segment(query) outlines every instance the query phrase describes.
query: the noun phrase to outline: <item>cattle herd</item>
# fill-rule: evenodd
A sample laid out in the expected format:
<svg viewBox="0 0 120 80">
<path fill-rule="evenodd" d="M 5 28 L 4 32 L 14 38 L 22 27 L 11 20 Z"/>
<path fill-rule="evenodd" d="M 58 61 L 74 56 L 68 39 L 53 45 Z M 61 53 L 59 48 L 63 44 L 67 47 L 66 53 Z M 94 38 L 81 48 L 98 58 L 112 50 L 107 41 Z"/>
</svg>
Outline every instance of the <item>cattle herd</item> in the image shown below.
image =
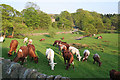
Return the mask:
<svg viewBox="0 0 120 80">
<path fill-rule="evenodd" d="M 58 53 L 63 56 L 64 62 L 66 64 L 66 68 L 64 69 L 68 70 L 71 64 L 72 64 L 74 70 L 74 55 L 76 55 L 78 61 L 82 61 L 82 62 L 86 61 L 87 63 L 87 60 L 90 54 L 90 51 L 86 49 L 85 51 L 84 49 L 83 55 L 83 59 L 80 55 L 80 53 L 78 49 L 74 47 L 69 45 L 67 42 L 63 42 L 59 40 L 55 40 L 57 41 L 54 41 L 53 46 L 59 47 L 58 48 L 60 52 Z M 29 39 L 29 42 L 27 37 L 26 37 L 23 42 L 26 43 L 26 46 L 21 46 L 17 53 L 18 54 L 16 54 L 16 50 L 18 45 L 18 41 L 16 40 L 12 40 L 10 44 L 10 49 L 8 53 L 9 58 L 11 55 L 12 57 L 12 53 L 14 50 L 14 55 L 15 53 L 16 55 L 16 57 L 12 60 L 15 62 L 22 61 L 21 65 L 22 64 L 25 62 L 26 62 L 28 56 L 32 59 L 34 59 L 35 63 L 38 63 L 38 57 L 35 52 L 35 47 L 32 43 L 32 39 Z M 47 48 L 49 49 L 46 49 L 46 57 L 48 61 L 48 65 L 52 66 L 51 67 L 51 70 L 54 70 L 55 64 L 56 64 L 58 63 L 54 63 L 54 52 L 51 48 Z M 99 67 L 101 66 L 102 62 L 100 60 L 100 56 L 96 53 L 95 55 L 94 53 L 93 59 L 94 60 L 93 63 L 94 65 L 96 61 L 99 65 Z M 114 74 L 117 74 L 117 78 L 118 77 L 118 72 L 119 73 L 119 77 L 120 76 L 120 72 L 112 71 L 110 71 L 110 75 L 111 79 L 116 75 Z M 111 76 L 112 74 L 112 78 Z"/>
</svg>

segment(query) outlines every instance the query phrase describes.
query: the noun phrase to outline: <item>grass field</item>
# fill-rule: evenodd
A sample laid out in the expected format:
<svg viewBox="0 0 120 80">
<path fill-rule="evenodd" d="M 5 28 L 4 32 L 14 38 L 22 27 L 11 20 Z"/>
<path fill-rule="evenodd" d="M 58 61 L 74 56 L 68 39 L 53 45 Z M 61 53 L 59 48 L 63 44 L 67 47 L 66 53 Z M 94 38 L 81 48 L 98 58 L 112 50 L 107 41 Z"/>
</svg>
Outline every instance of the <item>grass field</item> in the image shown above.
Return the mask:
<svg viewBox="0 0 120 80">
<path fill-rule="evenodd" d="M 86 37 L 81 40 L 75 40 L 76 37 L 79 37 L 83 35 L 75 34 L 61 34 L 55 35 L 55 38 L 51 38 L 47 35 L 35 36 L 29 36 L 29 38 L 33 39 L 33 44 L 35 45 L 37 54 L 39 55 L 39 60 L 38 64 L 35 64 L 33 60 L 32 63 L 28 57 L 28 60 L 25 64 L 24 62 L 24 66 L 30 68 L 34 68 L 38 70 L 40 72 L 49 75 L 59 75 L 74 78 L 109 78 L 109 72 L 111 69 L 115 69 L 118 70 L 118 34 L 113 34 L 115 33 L 109 34 L 105 33 L 107 34 L 98 34 L 97 36 L 103 35 L 103 39 L 99 39 L 99 40 L 94 37 Z M 72 66 L 68 69 L 70 70 L 65 70 L 66 64 L 65 66 L 64 61 L 61 55 L 58 54 L 59 51 L 57 47 L 52 46 L 55 40 L 58 40 L 63 37 L 66 38 L 62 41 L 66 41 L 68 43 L 80 43 L 89 45 L 90 47 L 86 49 L 89 49 L 91 53 L 89 57 L 87 62 L 82 62 L 77 61 L 76 56 L 74 56 L 75 68 L 75 70 L 73 70 Z M 57 64 L 54 71 L 50 70 L 50 66 L 48 66 L 48 63 L 45 54 L 45 52 L 47 48 L 52 48 L 54 50 L 55 54 L 55 60 L 54 60 Z M 1 43 L 0 42 L 0 46 L 2 44 L 2 57 L 6 58 L 7 59 L 12 59 L 16 56 L 8 57 L 7 53 L 8 53 L 11 40 L 13 40 L 14 39 L 6 38 L 4 43 Z M 101 58 L 102 66 L 100 67 L 98 67 L 98 64 L 93 64 L 93 56 L 96 52 L 97 53 L 99 54 Z M 17 50 L 22 46 L 24 45 L 23 40 L 24 39 L 17 39 L 19 43 Z M 80 51 L 80 55 L 83 56 L 83 52 L 85 49 L 86 48 L 81 48 Z M 45 38 L 47 40 L 39 42 L 41 41 L 39 41 L 41 38 Z M 104 52 L 101 51 L 103 48 Z"/>
</svg>

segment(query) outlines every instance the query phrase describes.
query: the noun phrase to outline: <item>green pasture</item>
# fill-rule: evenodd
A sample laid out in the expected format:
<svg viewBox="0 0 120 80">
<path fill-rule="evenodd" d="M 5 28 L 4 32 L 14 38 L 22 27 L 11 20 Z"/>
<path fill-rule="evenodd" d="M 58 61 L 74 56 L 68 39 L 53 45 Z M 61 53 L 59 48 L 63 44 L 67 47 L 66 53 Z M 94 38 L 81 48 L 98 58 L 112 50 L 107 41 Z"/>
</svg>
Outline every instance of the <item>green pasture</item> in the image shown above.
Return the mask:
<svg viewBox="0 0 120 80">
<path fill-rule="evenodd" d="M 118 70 L 118 34 L 111 33 L 107 34 L 103 33 L 105 34 L 99 34 L 95 37 L 86 37 L 80 40 L 74 40 L 77 38 L 83 35 L 77 34 L 60 34 L 54 36 L 56 37 L 52 38 L 51 39 L 49 35 L 33 36 L 29 36 L 28 38 L 33 40 L 33 44 L 35 45 L 36 51 L 39 56 L 39 61 L 37 65 L 34 61 L 32 61 L 28 58 L 26 63 L 24 63 L 24 66 L 28 68 L 33 68 L 37 70 L 42 73 L 49 75 L 59 75 L 74 78 L 109 78 L 109 72 L 111 69 L 115 69 Z M 79 49 L 81 57 L 82 55 L 83 57 L 83 51 L 86 49 L 90 50 L 91 53 L 89 57 L 88 56 L 88 61 L 86 62 L 77 61 L 76 56 L 74 56 L 75 69 L 73 70 L 72 66 L 70 66 L 69 70 L 65 70 L 66 64 L 65 66 L 64 61 L 61 55 L 59 55 L 59 52 L 58 47 L 52 46 L 55 40 L 60 40 L 63 36 L 64 38 L 64 40 L 62 40 L 70 44 L 71 43 L 80 43 L 89 45 L 89 48 L 83 48 Z M 48 62 L 46 58 L 45 53 L 47 48 L 50 48 L 54 50 L 55 54 L 54 62 L 58 63 L 57 64 L 54 71 L 50 70 L 50 66 L 48 66 Z M 15 56 L 14 54 L 12 57 L 8 57 L 7 53 L 8 53 L 11 40 L 13 40 L 14 39 L 7 38 L 6 38 L 4 43 L 0 43 L 1 46 L 2 44 L 2 57 L 13 60 Z M 101 59 L 102 65 L 100 68 L 98 65 L 99 64 L 93 64 L 93 56 L 96 52 L 97 53 L 99 54 Z M 26 45 L 23 43 L 23 39 L 17 39 L 19 43 L 19 45 L 17 49 L 17 51 L 20 47 L 21 46 Z M 99 35 L 103 36 L 103 39 L 96 39 L 96 38 L 97 36 L 101 36 Z M 47 40 L 43 41 L 38 41 L 42 38 L 44 38 Z M 17 38 L 13 38 L 15 39 Z"/>
</svg>

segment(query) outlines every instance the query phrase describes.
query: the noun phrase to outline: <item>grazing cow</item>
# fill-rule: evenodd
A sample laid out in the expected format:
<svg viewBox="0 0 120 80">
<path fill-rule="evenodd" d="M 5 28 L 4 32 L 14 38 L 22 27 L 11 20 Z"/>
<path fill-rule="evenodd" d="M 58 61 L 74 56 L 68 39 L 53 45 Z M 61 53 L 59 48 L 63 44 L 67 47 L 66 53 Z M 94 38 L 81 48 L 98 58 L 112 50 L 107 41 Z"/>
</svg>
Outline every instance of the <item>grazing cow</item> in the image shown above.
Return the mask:
<svg viewBox="0 0 120 80">
<path fill-rule="evenodd" d="M 12 40 L 10 44 L 10 49 L 8 53 L 9 58 L 11 55 L 12 57 L 12 55 L 13 50 L 16 54 L 16 50 L 18 45 L 18 41 L 16 40 Z"/>
<path fill-rule="evenodd" d="M 78 61 L 80 61 L 82 57 L 81 58 L 80 53 L 78 49 L 74 47 L 70 46 L 69 49 L 72 53 L 72 54 L 76 54 Z"/>
<path fill-rule="evenodd" d="M 32 39 L 29 39 L 28 43 L 29 44 L 27 45 L 32 44 Z"/>
<path fill-rule="evenodd" d="M 15 62 L 22 61 L 21 65 L 22 64 L 23 65 L 24 60 L 28 55 L 28 47 L 26 46 L 21 46 L 17 53 L 17 55 L 14 59 L 13 61 Z"/>
<path fill-rule="evenodd" d="M 27 44 L 29 55 L 33 60 L 34 58 L 35 63 L 38 63 L 38 56 L 36 56 L 35 51 L 35 46 L 33 44 L 29 44 L 28 46 Z"/>
<path fill-rule="evenodd" d="M 23 39 L 25 40 L 22 42 L 26 43 L 28 39 L 27 37 Z"/>
<path fill-rule="evenodd" d="M 70 46 L 70 45 L 65 42 L 61 42 L 61 44 L 65 45 L 67 48 L 68 51 Z"/>
<path fill-rule="evenodd" d="M 56 45 L 56 47 L 62 42 L 58 40 L 57 40 L 55 41 L 54 42 L 53 46 Z"/>
<path fill-rule="evenodd" d="M 10 35 L 6 37 L 10 38 L 14 38 L 13 37 L 12 35 Z"/>
<path fill-rule="evenodd" d="M 90 56 L 90 51 L 88 50 L 84 50 L 83 55 L 84 53 L 84 57 L 82 61 L 83 62 L 86 60 L 87 61 L 89 54 Z"/>
<path fill-rule="evenodd" d="M 97 34 L 93 34 L 94 38 L 96 35 Z"/>
<path fill-rule="evenodd" d="M 63 40 L 64 38 L 65 37 L 60 38 Z"/>
<path fill-rule="evenodd" d="M 102 36 L 98 36 L 97 39 L 102 39 Z"/>
<path fill-rule="evenodd" d="M 60 44 L 57 46 L 59 46 L 59 50 L 62 51 L 64 47 L 65 50 L 67 50 L 67 47 L 64 45 Z M 59 53 L 60 55 L 60 52 Z"/>
<path fill-rule="evenodd" d="M 0 38 L 0 42 L 4 42 L 4 37 L 1 36 Z"/>
<path fill-rule="evenodd" d="M 99 67 L 100 67 L 102 63 L 101 64 L 100 57 L 96 52 L 96 55 L 95 53 L 93 57 L 94 61 L 93 64 L 95 64 L 95 62 L 99 63 Z"/>
<path fill-rule="evenodd" d="M 46 39 L 43 38 L 39 41 L 44 41 Z"/>
<path fill-rule="evenodd" d="M 117 71 L 113 69 L 109 71 L 110 79 L 111 80 L 120 80 L 120 71 Z"/>
<path fill-rule="evenodd" d="M 72 64 L 74 70 L 74 58 L 72 53 L 68 50 L 63 49 L 63 51 L 62 51 L 65 64 L 66 64 L 66 59 L 68 63 L 67 64 L 66 69 L 67 71 L 71 64 Z"/>
<path fill-rule="evenodd" d="M 48 49 L 46 49 L 46 56 L 48 60 L 49 65 L 51 66 L 51 70 L 54 70 L 55 64 L 56 64 L 58 63 L 54 63 L 54 51 L 50 48 Z"/>
</svg>

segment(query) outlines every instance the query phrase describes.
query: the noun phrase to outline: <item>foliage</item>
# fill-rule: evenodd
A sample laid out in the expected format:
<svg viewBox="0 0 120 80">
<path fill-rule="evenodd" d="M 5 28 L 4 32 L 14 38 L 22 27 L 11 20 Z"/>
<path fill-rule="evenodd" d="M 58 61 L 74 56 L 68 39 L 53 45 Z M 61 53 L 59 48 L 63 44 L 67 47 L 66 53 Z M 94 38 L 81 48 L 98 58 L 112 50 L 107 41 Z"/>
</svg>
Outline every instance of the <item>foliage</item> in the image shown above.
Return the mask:
<svg viewBox="0 0 120 80">
<path fill-rule="evenodd" d="M 54 28 L 53 27 L 49 27 L 49 34 L 51 38 L 54 38 L 56 34 L 56 32 Z"/>
<path fill-rule="evenodd" d="M 96 33 L 106 32 L 107 30 L 111 30 L 111 32 L 114 32 L 114 30 L 118 30 L 119 28 L 119 21 L 120 21 L 118 17 L 120 16 L 120 15 L 116 14 L 100 14 L 96 12 L 92 12 L 81 9 L 77 9 L 75 13 L 70 13 L 67 11 L 63 11 L 59 14 L 48 14 L 41 11 L 38 5 L 32 2 L 27 2 L 24 9 L 20 12 L 15 9 L 9 5 L 3 4 L 0 5 L 0 6 L 2 9 L 2 18 L 3 22 L 2 26 L 3 26 L 1 31 L 0 29 L 0 32 L 5 33 L 3 34 L 9 33 L 11 34 L 12 32 L 12 35 L 20 34 L 22 33 L 18 30 L 22 28 L 23 29 L 26 31 L 30 30 L 31 31 L 37 29 L 41 30 L 44 29 L 48 30 L 51 25 L 53 28 L 66 30 L 67 29 L 73 29 L 74 26 L 78 26 L 80 30 L 86 30 L 84 31 L 88 34 L 92 34 L 98 32 Z M 52 23 L 51 17 L 54 18 L 55 18 L 55 22 Z M 93 29 L 90 29 L 91 28 Z"/>
<path fill-rule="evenodd" d="M 28 27 L 32 27 L 35 28 L 33 29 L 38 28 L 40 20 L 37 10 L 36 10 L 32 7 L 28 8 L 25 10 L 25 11 L 24 15 L 23 15 L 25 19 L 25 23 Z"/>
<path fill-rule="evenodd" d="M 92 34 L 96 34 L 97 33 L 97 29 L 91 24 L 87 24 L 86 26 L 88 27 L 84 29 L 86 34 L 88 35 Z"/>
<path fill-rule="evenodd" d="M 58 27 L 61 28 L 65 29 L 68 28 L 72 28 L 73 22 L 71 15 L 68 11 L 64 11 L 60 13 L 61 14 L 57 16 L 56 19 L 58 21 L 57 24 L 58 22 Z"/>
<path fill-rule="evenodd" d="M 52 22 L 50 16 L 47 14 L 41 11 L 41 12 L 38 13 L 39 15 L 40 20 L 39 25 L 40 28 L 47 29 L 50 27 L 48 26 L 52 26 Z"/>
</svg>

